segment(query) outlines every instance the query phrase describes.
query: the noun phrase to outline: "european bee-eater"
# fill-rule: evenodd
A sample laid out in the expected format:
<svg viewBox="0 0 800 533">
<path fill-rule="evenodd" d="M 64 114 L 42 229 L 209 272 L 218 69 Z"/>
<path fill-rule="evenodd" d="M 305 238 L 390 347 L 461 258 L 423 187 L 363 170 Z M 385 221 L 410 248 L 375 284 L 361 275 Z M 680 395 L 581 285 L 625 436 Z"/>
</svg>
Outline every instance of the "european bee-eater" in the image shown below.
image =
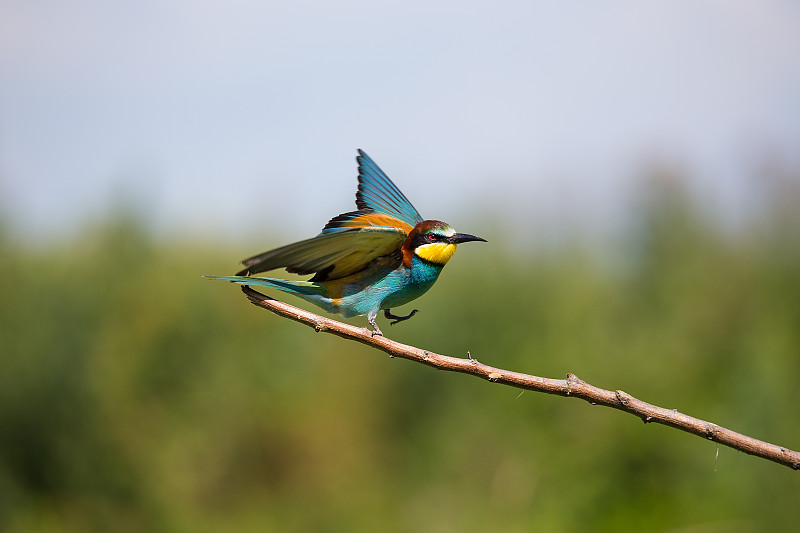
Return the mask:
<svg viewBox="0 0 800 533">
<path fill-rule="evenodd" d="M 346 318 L 364 314 L 376 334 L 383 335 L 375 321 L 378 312 L 383 309 L 386 318 L 393 320 L 392 324 L 411 318 L 417 310 L 405 316 L 392 315 L 391 308 L 413 301 L 431 288 L 445 265 L 454 254 L 459 243 L 486 240 L 469 234 L 457 233 L 449 224 L 435 220 L 424 220 L 405 196 L 365 152 L 358 150 L 358 190 L 356 194 L 357 210 L 341 214 L 330 220 L 316 237 L 265 252 L 241 261 L 245 268 L 234 276 L 210 277 L 246 285 L 269 287 L 290 293 Z M 249 276 L 283 267 L 289 272 L 303 275 L 314 274 L 307 282 Z"/>
</svg>

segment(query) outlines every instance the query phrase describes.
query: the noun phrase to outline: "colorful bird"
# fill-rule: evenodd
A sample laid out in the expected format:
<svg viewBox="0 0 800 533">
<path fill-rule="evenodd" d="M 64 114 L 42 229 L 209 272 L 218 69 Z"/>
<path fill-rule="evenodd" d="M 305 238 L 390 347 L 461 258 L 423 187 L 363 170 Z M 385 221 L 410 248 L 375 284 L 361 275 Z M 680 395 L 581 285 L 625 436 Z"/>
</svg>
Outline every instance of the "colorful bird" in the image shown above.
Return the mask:
<svg viewBox="0 0 800 533">
<path fill-rule="evenodd" d="M 230 281 L 244 285 L 268 287 L 291 293 L 332 313 L 337 313 L 346 318 L 365 314 L 376 335 L 383 335 L 375 320 L 380 309 L 392 325 L 411 318 L 417 310 L 405 316 L 391 314 L 391 308 L 403 305 L 421 296 L 434 284 L 446 263 L 451 259 L 459 243 L 486 240 L 469 234 L 457 233 L 449 224 L 435 220 L 424 220 L 399 189 L 366 153 L 359 149 L 357 158 L 359 172 L 356 199 L 357 210 L 338 215 L 329 221 L 316 237 L 278 248 L 243 260 L 244 269 L 235 276 L 210 276 L 210 279 Z M 303 275 L 314 274 L 307 282 L 250 276 L 283 267 L 289 272 Z"/>
</svg>

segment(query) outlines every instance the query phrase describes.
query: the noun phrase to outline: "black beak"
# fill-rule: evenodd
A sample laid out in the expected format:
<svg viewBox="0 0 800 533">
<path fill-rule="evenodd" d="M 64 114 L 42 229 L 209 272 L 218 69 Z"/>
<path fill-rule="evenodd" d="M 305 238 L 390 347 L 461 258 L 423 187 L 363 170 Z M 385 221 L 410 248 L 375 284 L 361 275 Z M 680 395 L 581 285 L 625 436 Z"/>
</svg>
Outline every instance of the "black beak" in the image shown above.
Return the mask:
<svg viewBox="0 0 800 533">
<path fill-rule="evenodd" d="M 477 241 L 488 242 L 484 239 L 473 235 L 461 233 L 457 233 L 447 239 L 449 243 L 455 244 L 472 241 Z"/>
</svg>

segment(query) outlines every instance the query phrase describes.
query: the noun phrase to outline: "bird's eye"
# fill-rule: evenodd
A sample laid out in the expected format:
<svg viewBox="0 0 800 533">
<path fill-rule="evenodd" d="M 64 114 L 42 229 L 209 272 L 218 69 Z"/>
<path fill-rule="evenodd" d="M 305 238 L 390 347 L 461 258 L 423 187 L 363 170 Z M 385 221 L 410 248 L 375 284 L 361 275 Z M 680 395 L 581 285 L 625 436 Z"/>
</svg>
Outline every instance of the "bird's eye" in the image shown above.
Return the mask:
<svg viewBox="0 0 800 533">
<path fill-rule="evenodd" d="M 428 234 L 427 236 L 427 240 L 432 242 L 436 241 L 437 238 L 435 234 Z"/>
</svg>

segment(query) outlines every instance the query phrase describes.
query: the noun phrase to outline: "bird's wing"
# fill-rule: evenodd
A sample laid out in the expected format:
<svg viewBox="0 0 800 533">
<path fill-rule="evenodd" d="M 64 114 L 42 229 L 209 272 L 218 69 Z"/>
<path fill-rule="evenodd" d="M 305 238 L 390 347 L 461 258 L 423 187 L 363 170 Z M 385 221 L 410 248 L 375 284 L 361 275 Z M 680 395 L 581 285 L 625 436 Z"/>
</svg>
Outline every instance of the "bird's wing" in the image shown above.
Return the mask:
<svg viewBox="0 0 800 533">
<path fill-rule="evenodd" d="M 400 248 L 409 233 L 401 228 L 381 225 L 363 226 L 350 225 L 329 228 L 316 237 L 285 246 L 246 259 L 241 263 L 246 267 L 237 275 L 248 275 L 284 267 L 288 272 L 306 275 L 314 273 L 314 281 L 337 279 L 357 272 L 363 269 L 375 258 L 391 254 Z"/>
<path fill-rule="evenodd" d="M 241 262 L 246 267 L 237 275 L 248 275 L 284 267 L 289 273 L 315 274 L 313 281 L 338 279 L 362 270 L 374 259 L 392 254 L 399 249 L 415 225 L 424 220 L 404 195 L 365 152 L 358 150 L 359 184 L 356 200 L 358 210 L 339 215 L 329 221 L 318 236 L 257 255 Z"/>
<path fill-rule="evenodd" d="M 357 158 L 359 174 L 358 179 L 359 184 L 356 199 L 357 208 L 361 211 L 372 211 L 389 215 L 400 220 L 413 227 L 424 220 L 406 197 L 378 166 L 364 151 L 359 149 Z"/>
</svg>

